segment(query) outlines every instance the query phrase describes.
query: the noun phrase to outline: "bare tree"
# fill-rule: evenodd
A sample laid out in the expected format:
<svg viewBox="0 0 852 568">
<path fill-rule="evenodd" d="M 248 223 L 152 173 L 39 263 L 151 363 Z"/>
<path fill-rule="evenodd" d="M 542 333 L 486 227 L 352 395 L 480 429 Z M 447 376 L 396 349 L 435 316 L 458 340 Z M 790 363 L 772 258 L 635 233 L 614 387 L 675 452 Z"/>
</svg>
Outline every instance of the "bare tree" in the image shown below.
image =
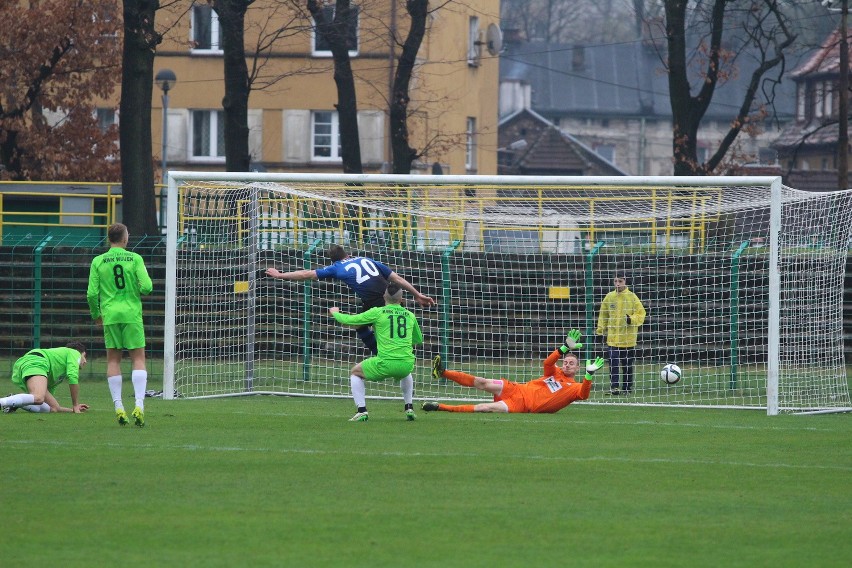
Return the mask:
<svg viewBox="0 0 852 568">
<path fill-rule="evenodd" d="M 330 47 L 334 62 L 334 78 L 338 93 L 338 101 L 337 106 L 340 131 L 341 155 L 344 173 L 363 173 L 357 118 L 357 101 L 354 78 L 349 52 L 351 48 L 349 38 L 350 20 L 356 16 L 349 0 L 336 0 L 333 18 L 329 21 L 319 0 L 307 0 L 307 6 L 316 23 L 316 33 L 322 36 Z"/>
<path fill-rule="evenodd" d="M 225 93 L 222 103 L 224 114 L 225 159 L 226 171 L 243 172 L 249 171 L 251 157 L 249 150 L 248 105 L 250 86 L 248 66 L 246 61 L 245 42 L 245 16 L 248 8 L 255 0 L 213 0 L 212 7 L 219 17 L 223 54 Z"/>
<path fill-rule="evenodd" d="M 155 13 L 160 7 L 159 0 L 123 0 L 124 32 L 122 83 L 120 106 L 120 132 L 123 208 L 123 221 L 134 235 L 156 234 L 158 230 L 154 186 L 154 168 L 152 155 L 151 110 L 153 83 L 153 64 L 156 48 L 163 38 L 155 29 Z"/>
<path fill-rule="evenodd" d="M 720 165 L 740 132 L 754 126 L 765 118 L 774 95 L 773 89 L 784 72 L 785 52 L 796 38 L 777 0 L 755 0 L 751 2 L 739 2 L 735 0 L 716 0 L 700 4 L 691 12 L 688 0 L 665 0 L 667 54 L 666 63 L 673 120 L 673 154 L 675 175 L 702 175 L 712 173 Z M 731 117 L 730 126 L 714 154 L 702 165 L 697 160 L 698 129 L 718 87 L 736 66 L 738 57 L 747 49 L 758 58 L 737 113 Z M 758 93 L 766 94 L 767 102 L 758 101 Z M 695 42 L 691 50 L 687 43 L 694 38 Z M 692 94 L 693 84 L 697 92 Z"/>
<path fill-rule="evenodd" d="M 392 155 L 393 173 L 406 174 L 410 173 L 413 161 L 419 157 L 420 153 L 410 145 L 408 122 L 408 107 L 410 100 L 409 92 L 412 75 L 414 71 L 418 51 L 425 35 L 426 23 L 428 12 L 428 0 L 406 0 L 406 8 L 410 17 L 410 27 L 399 57 L 393 83 L 390 105 L 390 128 Z"/>
</svg>

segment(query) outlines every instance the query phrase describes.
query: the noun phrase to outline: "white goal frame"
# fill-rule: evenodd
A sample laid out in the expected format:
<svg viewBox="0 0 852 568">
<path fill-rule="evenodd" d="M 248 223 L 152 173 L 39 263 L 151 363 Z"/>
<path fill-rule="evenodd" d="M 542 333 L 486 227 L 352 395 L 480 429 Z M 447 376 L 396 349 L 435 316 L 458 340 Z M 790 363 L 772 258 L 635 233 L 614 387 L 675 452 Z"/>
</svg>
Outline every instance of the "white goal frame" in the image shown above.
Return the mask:
<svg viewBox="0 0 852 568">
<path fill-rule="evenodd" d="M 674 176 L 577 177 L 489 176 L 428 175 L 419 176 L 373 174 L 248 173 L 218 172 L 170 171 L 168 175 L 166 218 L 166 292 L 165 315 L 163 399 L 173 399 L 175 392 L 175 374 L 176 270 L 178 239 L 178 197 L 181 185 L 189 182 L 270 183 L 283 184 L 305 182 L 318 182 L 344 184 L 413 184 L 433 186 L 471 184 L 495 186 L 508 185 L 519 187 L 557 184 L 591 186 L 646 186 L 669 188 L 678 186 L 703 187 L 749 187 L 758 186 L 769 188 L 772 197 L 769 219 L 769 265 L 767 317 L 769 323 L 767 340 L 768 352 L 766 394 L 767 400 L 766 411 L 769 416 L 779 414 L 779 406 L 780 316 L 779 233 L 781 226 L 783 184 L 780 177 L 763 176 L 678 177 Z M 825 412 L 852 411 L 851 407 L 825 409 Z M 253 394 L 283 394 L 276 392 L 254 392 Z"/>
</svg>

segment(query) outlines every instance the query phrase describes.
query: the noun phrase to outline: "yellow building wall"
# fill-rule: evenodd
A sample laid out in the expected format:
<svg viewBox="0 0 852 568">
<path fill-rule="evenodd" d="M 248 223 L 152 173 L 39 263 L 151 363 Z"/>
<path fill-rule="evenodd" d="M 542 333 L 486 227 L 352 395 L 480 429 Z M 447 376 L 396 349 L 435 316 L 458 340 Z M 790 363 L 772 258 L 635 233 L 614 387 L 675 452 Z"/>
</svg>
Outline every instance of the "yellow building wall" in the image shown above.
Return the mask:
<svg viewBox="0 0 852 568">
<path fill-rule="evenodd" d="M 439 6 L 429 17 L 426 36 L 418 54 L 419 64 L 412 82 L 410 109 L 417 115 L 409 121 L 412 145 L 419 150 L 431 144 L 419 163 L 425 173 L 435 161 L 443 165 L 445 173 L 457 174 L 472 173 L 497 175 L 498 57 L 490 55 L 484 45 L 478 67 L 468 64 L 469 18 L 477 15 L 482 41 L 489 24 L 499 25 L 499 0 L 473 0 Z M 301 19 L 302 32 L 287 36 L 276 43 L 259 74 L 265 79 L 281 77 L 275 84 L 260 90 L 257 80 L 249 97 L 249 111 L 257 113 L 263 141 L 253 162 L 261 162 L 267 171 L 341 171 L 341 163 L 284 161 L 288 136 L 285 115 L 288 111 L 336 110 L 337 97 L 332 58 L 312 56 L 309 20 Z M 191 16 L 183 5 L 157 11 L 157 29 L 168 29 L 155 57 L 154 72 L 167 68 L 173 70 L 178 80 L 169 94 L 169 155 L 185 153 L 191 140 L 187 118 L 189 109 L 221 110 L 224 93 L 222 55 L 200 54 L 191 51 Z M 364 169 L 369 172 L 387 171 L 391 160 L 388 136 L 388 102 L 393 74 L 391 63 L 399 56 L 399 46 L 390 47 L 388 29 L 395 27 L 403 39 L 409 25 L 403 2 L 397 2 L 395 15 L 390 0 L 366 0 L 360 2 L 359 53 L 352 58 L 359 112 L 376 111 L 384 114 L 382 161 Z M 283 12 L 280 3 L 269 0 L 256 0 L 246 16 L 246 51 L 250 73 L 254 64 L 252 51 L 263 25 L 267 33 L 282 22 L 292 21 L 292 14 Z M 162 148 L 162 92 L 155 86 L 152 98 L 152 153 L 159 164 Z M 465 132 L 468 117 L 476 118 L 476 171 L 465 170 Z M 224 170 L 224 162 L 169 158 L 168 169 Z M 183 127 L 183 136 L 173 134 Z"/>
</svg>

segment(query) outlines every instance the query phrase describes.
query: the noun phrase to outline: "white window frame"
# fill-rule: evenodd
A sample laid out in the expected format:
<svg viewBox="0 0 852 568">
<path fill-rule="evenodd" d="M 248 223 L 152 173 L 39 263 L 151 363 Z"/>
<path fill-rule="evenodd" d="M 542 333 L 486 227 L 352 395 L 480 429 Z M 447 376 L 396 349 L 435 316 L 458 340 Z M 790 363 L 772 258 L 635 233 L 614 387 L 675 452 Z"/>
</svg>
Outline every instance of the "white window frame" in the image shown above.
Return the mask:
<svg viewBox="0 0 852 568">
<path fill-rule="evenodd" d="M 199 25 L 196 23 L 197 13 L 196 7 L 206 7 L 206 4 L 194 3 L 191 12 L 190 46 L 193 46 L 191 50 L 193 54 L 212 54 L 217 55 L 223 53 L 220 43 L 220 29 L 218 19 L 218 14 L 210 6 L 210 20 L 209 24 L 211 37 L 209 48 L 201 48 L 195 47 L 196 43 L 196 31 Z"/>
<path fill-rule="evenodd" d="M 311 161 L 318 162 L 342 162 L 342 154 L 340 146 L 339 113 L 337 111 L 323 110 L 311 111 Z M 318 147 L 317 140 L 319 135 L 324 136 L 330 136 L 331 139 L 330 144 L 324 144 Z M 330 156 L 317 155 L 317 147 L 329 148 Z M 317 129 L 318 125 L 329 125 L 330 132 L 318 134 Z M 318 123 L 318 118 L 321 113 L 330 115 L 330 122 L 323 121 Z"/>
<path fill-rule="evenodd" d="M 834 86 L 831 81 L 826 81 L 824 84 L 823 94 L 824 98 L 824 115 L 827 117 L 833 117 L 833 90 Z"/>
<path fill-rule="evenodd" d="M 469 16 L 469 39 L 467 57 L 467 62 L 470 67 L 478 67 L 481 59 L 481 43 L 479 37 L 479 16 Z"/>
<path fill-rule="evenodd" d="M 477 148 L 476 123 L 476 117 L 468 117 L 466 120 L 465 155 L 465 167 L 467 172 L 475 172 L 477 168 L 476 158 Z"/>
<path fill-rule="evenodd" d="M 818 81 L 814 86 L 814 116 L 817 118 L 822 118 L 824 115 L 824 83 Z"/>
<path fill-rule="evenodd" d="M 333 55 L 330 49 L 326 50 L 317 48 L 318 35 L 316 29 L 316 24 L 312 18 L 311 37 L 311 52 L 313 57 L 332 57 Z M 360 21 L 361 11 L 360 6 L 351 3 L 351 9 L 356 10 L 355 27 L 355 48 L 348 51 L 349 57 L 354 57 L 359 54 L 360 46 Z M 334 11 L 335 7 L 333 4 L 324 6 L 324 10 L 327 17 L 334 17 Z"/>
<path fill-rule="evenodd" d="M 218 131 L 221 125 L 224 129 L 224 111 L 220 110 L 202 109 L 192 109 L 189 114 L 190 120 L 188 142 L 188 149 L 189 161 L 200 162 L 225 162 L 225 156 L 224 139 L 220 149 L 218 142 Z M 195 134 L 196 122 L 199 116 L 207 116 L 209 133 L 208 146 L 205 154 L 196 154 L 195 141 Z M 217 153 L 221 150 L 221 154 Z"/>
</svg>

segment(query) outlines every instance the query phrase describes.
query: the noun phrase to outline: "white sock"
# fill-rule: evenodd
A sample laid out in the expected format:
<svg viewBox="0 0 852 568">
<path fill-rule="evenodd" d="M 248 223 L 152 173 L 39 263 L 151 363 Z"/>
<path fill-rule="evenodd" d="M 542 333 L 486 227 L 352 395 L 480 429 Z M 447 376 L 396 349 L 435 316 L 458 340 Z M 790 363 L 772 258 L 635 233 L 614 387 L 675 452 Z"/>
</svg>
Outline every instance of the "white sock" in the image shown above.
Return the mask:
<svg viewBox="0 0 852 568">
<path fill-rule="evenodd" d="M 413 378 L 411 374 L 410 374 L 404 378 L 400 381 L 400 386 L 402 391 L 405 404 L 412 404 L 413 400 Z"/>
<path fill-rule="evenodd" d="M 362 378 L 355 375 L 350 375 L 350 381 L 352 394 L 356 407 L 361 408 L 366 406 L 366 392 L 364 380 Z"/>
<path fill-rule="evenodd" d="M 3 406 L 20 408 L 26 406 L 34 404 L 34 396 L 30 394 L 16 394 L 4 398 L 0 398 L 0 403 Z"/>
<path fill-rule="evenodd" d="M 115 410 L 124 410 L 122 399 L 122 375 L 107 377 L 109 389 L 114 403 Z"/>
<path fill-rule="evenodd" d="M 45 402 L 40 405 L 34 405 L 36 404 L 28 405 L 21 408 L 27 412 L 38 413 L 50 413 L 51 409 L 48 403 Z"/>
<path fill-rule="evenodd" d="M 143 369 L 144 370 L 132 370 L 132 380 L 135 397 L 135 406 L 144 411 L 144 401 L 147 382 L 147 371 Z"/>
</svg>

